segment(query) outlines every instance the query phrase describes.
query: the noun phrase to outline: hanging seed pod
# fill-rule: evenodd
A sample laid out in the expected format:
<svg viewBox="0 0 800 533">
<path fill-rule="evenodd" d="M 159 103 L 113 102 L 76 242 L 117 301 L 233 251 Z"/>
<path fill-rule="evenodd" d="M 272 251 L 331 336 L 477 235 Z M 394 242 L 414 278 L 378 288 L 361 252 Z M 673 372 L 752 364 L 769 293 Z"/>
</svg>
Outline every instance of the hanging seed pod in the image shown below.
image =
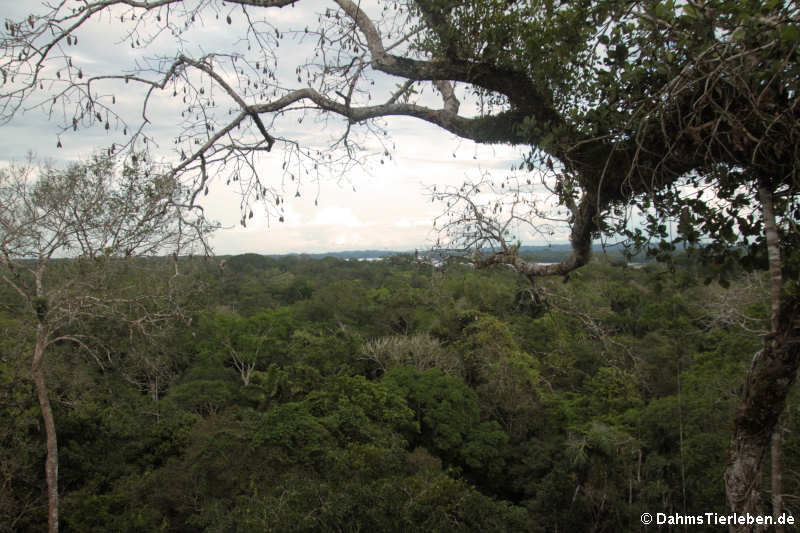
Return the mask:
<svg viewBox="0 0 800 533">
<path fill-rule="evenodd" d="M 230 24 L 232 23 L 232 20 L 229 14 L 226 18 L 227 23 Z"/>
</svg>

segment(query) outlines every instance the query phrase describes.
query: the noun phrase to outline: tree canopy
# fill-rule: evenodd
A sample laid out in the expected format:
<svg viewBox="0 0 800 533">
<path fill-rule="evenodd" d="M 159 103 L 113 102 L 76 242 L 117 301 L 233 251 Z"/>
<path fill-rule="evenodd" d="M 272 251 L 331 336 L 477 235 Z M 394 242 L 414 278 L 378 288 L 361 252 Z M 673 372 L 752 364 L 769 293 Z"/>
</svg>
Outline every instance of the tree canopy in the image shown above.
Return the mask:
<svg viewBox="0 0 800 533">
<path fill-rule="evenodd" d="M 146 165 L 116 167 L 108 156 L 97 156 L 87 162 L 74 164 L 66 169 L 17 165 L 0 171 L 0 280 L 10 292 L 24 331 L 34 340 L 29 348 L 31 371 L 45 428 L 47 453 L 45 468 L 48 492 L 49 532 L 55 533 L 59 526 L 58 448 L 55 423 L 46 377 L 49 356 L 59 344 L 70 343 L 91 354 L 101 369 L 111 353 L 98 330 L 97 323 L 103 323 L 118 335 L 150 337 L 164 325 L 182 314 L 183 291 L 177 263 L 178 251 L 189 252 L 199 243 L 203 244 L 209 227 L 203 217 L 197 217 L 185 209 L 184 191 L 174 179 L 149 172 Z M 171 248 L 173 253 L 174 273 L 164 269 L 164 259 L 156 265 L 133 267 L 130 262 L 134 258 L 166 254 Z M 140 279 L 135 286 L 125 282 L 132 269 Z"/>
<path fill-rule="evenodd" d="M 59 438 L 61 521 L 63 531 L 329 531 L 333 529 L 383 531 L 625 531 L 638 528 L 641 512 L 727 514 L 721 477 L 732 430 L 731 422 L 745 373 L 760 342 L 751 331 L 768 331 L 766 277 L 761 273 L 732 275 L 730 289 L 703 282 L 697 262 L 677 263 L 674 273 L 654 262 L 637 269 L 597 260 L 572 274 L 569 284 L 553 277 L 540 282 L 551 294 L 547 312 L 531 312 L 520 305 L 528 285 L 508 268 L 474 269 L 455 263 L 436 271 L 407 255 L 376 262 L 260 256 L 228 257 L 223 276 L 216 261 L 181 257 L 180 270 L 206 287 L 190 323 L 180 318 L 148 344 L 111 321 L 90 321 L 84 328 L 105 340 L 109 351 L 100 367 L 68 344 L 52 344 L 46 356 L 50 391 Z M 46 511 L 43 434 L 29 375 L 30 317 L 0 305 L 0 472 L 0 533 L 45 531 Z M 786 511 L 797 517 L 800 412 L 795 388 L 783 421 Z M 135 259 L 122 277 L 125 285 L 149 291 L 153 282 L 138 273 L 153 260 Z M 19 305 L 21 299 L 5 289 L 3 303 Z M 290 287 L 299 281 L 310 289 L 298 296 Z M 257 287 L 255 298 L 240 298 Z"/>
<path fill-rule="evenodd" d="M 519 1 L 389 0 L 366 5 L 349 0 L 336 0 L 306 8 L 311 0 L 88 0 L 77 5 L 61 0 L 7 22 L 2 38 L 0 117 L 5 122 L 21 119 L 21 112 L 38 107 L 54 119 L 59 145 L 73 132 L 92 127 L 118 131 L 109 153 L 133 154 L 171 143 L 174 151 L 161 172 L 191 188 L 190 203 L 209 189 L 215 176 L 229 174 L 244 195 L 241 223 L 247 224 L 251 202 L 262 202 L 281 221 L 285 189 L 259 172 L 260 161 L 278 145 L 282 149 L 284 180 L 314 180 L 324 167 L 344 171 L 364 157 L 392 156 L 382 119 L 394 116 L 413 117 L 475 142 L 522 145 L 531 149 L 520 166 L 526 177 L 487 181 L 432 193 L 447 206 L 439 225 L 446 248 L 483 252 L 478 263 L 509 263 L 528 277 L 568 273 L 588 263 L 592 240 L 602 235 L 621 236 L 639 248 L 654 239 L 663 257 L 681 244 L 697 250 L 723 285 L 735 263 L 749 268 L 769 266 L 772 280 L 772 331 L 749 371 L 726 479 L 733 510 L 755 510 L 754 489 L 764 451 L 795 376 L 799 360 L 797 302 L 796 271 L 798 164 L 798 53 L 800 10 L 795 2 L 708 0 L 671 1 Z M 572 254 L 557 264 L 541 265 L 522 259 L 513 240 L 520 224 L 540 225 L 544 219 L 569 226 Z M 115 24 L 135 61 L 123 68 L 81 60 L 82 33 L 94 24 Z M 194 31 L 230 26 L 232 47 L 207 53 Z M 288 120 L 324 122 L 330 133 L 329 143 L 312 143 Z M 555 210 L 535 193 L 542 185 L 556 201 Z"/>
</svg>

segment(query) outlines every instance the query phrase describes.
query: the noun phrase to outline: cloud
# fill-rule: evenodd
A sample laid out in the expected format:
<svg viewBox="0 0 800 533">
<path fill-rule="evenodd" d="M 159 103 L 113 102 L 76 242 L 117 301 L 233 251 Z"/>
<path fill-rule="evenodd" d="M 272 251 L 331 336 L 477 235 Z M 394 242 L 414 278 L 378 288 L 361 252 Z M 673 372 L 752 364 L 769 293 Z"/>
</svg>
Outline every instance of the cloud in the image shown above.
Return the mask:
<svg viewBox="0 0 800 533">
<path fill-rule="evenodd" d="M 431 244 L 433 220 L 444 207 L 431 201 L 428 191 L 434 185 L 457 185 L 486 171 L 504 175 L 525 152 L 524 148 L 480 145 L 457 137 L 430 124 L 407 117 L 391 117 L 382 121 L 390 135 L 373 136 L 363 126 L 351 125 L 353 134 L 367 133 L 360 137 L 365 155 L 374 155 L 365 168 L 356 168 L 343 175 L 321 172 L 313 177 L 296 172 L 299 182 L 290 180 L 281 170 L 289 148 L 281 144 L 259 159 L 256 171 L 285 200 L 280 206 L 270 205 L 271 214 L 259 203 L 243 205 L 237 181 L 225 186 L 227 175 L 223 172 L 212 178 L 209 196 L 201 196 L 202 204 L 210 218 L 220 221 L 226 229 L 216 232 L 212 241 L 219 253 L 259 252 L 264 253 L 313 252 L 351 248 L 413 249 Z M 241 40 L 244 18 L 239 7 L 232 10 L 232 25 L 225 23 L 226 6 L 217 20 L 214 10 L 206 10 L 195 28 L 176 36 L 164 31 L 146 51 L 132 47 L 123 34 L 133 28 L 127 6 L 81 26 L 78 45 L 69 48 L 75 62 L 83 67 L 87 75 L 133 70 L 135 60 L 174 57 L 179 51 L 196 56 L 209 52 L 247 51 L 247 43 Z M 58 128 L 42 111 L 32 111 L 3 126 L 0 160 L 22 160 L 29 149 L 37 150 L 38 155 L 62 161 L 84 157 L 98 148 L 127 140 L 112 120 L 110 132 L 102 127 L 71 129 L 61 136 L 63 149 L 56 150 Z M 263 18 L 259 9 L 247 9 L 256 24 L 280 26 L 282 32 L 290 26 L 300 30 L 297 35 L 286 32 L 276 52 L 278 74 L 291 86 L 296 80 L 295 67 L 313 56 L 313 40 L 300 41 L 304 27 L 317 25 L 317 15 L 330 4 L 314 0 L 282 9 L 270 9 Z M 335 116 L 325 118 L 300 110 L 278 118 L 268 126 L 275 135 L 294 140 L 322 151 L 348 127 L 347 122 Z M 180 147 L 171 141 L 180 132 L 181 94 L 175 99 L 169 91 L 155 91 L 148 105 L 149 131 L 159 139 L 159 151 L 166 159 L 180 153 Z M 133 125 L 139 122 L 144 88 L 119 81 L 97 83 L 98 94 L 115 97 L 114 109 Z M 399 80 L 376 72 L 371 104 L 390 94 Z M 5 15 L 11 18 L 25 17 L 31 7 L 22 2 L 4 2 Z M 225 118 L 231 103 L 218 89 L 215 93 L 217 114 Z M 440 96 L 429 87 L 422 94 L 423 103 L 440 106 Z M 461 109 L 476 113 L 477 107 L 466 97 Z M 252 208 L 253 219 L 246 218 L 246 228 L 240 225 L 243 210 L 247 216 Z M 128 13 L 125 24 L 118 21 L 120 13 Z M 281 209 L 285 221 L 279 222 L 275 213 Z M 152 28 L 143 27 L 142 42 Z M 367 3 L 369 8 L 379 10 L 378 3 Z"/>
<path fill-rule="evenodd" d="M 361 222 L 355 215 L 350 207 L 329 206 L 321 209 L 310 222 L 309 225 L 318 225 L 351 227 L 359 227 L 373 225 Z"/>
</svg>

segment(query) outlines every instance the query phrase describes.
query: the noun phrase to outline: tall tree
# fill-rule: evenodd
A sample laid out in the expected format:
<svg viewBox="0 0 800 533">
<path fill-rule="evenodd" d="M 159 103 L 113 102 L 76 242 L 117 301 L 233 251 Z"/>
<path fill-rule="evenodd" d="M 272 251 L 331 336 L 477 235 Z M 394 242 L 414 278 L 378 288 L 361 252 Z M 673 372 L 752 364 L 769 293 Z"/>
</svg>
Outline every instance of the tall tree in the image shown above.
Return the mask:
<svg viewBox="0 0 800 533">
<path fill-rule="evenodd" d="M 208 227 L 205 221 L 184 210 L 181 188 L 173 179 L 152 173 L 142 165 L 115 169 L 112 159 L 96 157 L 86 162 L 73 164 L 64 170 L 29 165 L 15 166 L 0 171 L 0 278 L 20 299 L 35 331 L 31 359 L 31 372 L 38 398 L 46 439 L 46 473 L 49 532 L 57 532 L 59 525 L 58 452 L 56 427 L 47 384 L 47 353 L 58 343 L 71 343 L 93 355 L 101 365 L 103 350 L 89 324 L 110 320 L 120 320 L 129 327 L 131 334 L 146 333 L 178 313 L 180 283 L 176 257 L 172 276 L 162 276 L 163 283 L 152 283 L 155 278 L 133 280 L 129 270 L 143 265 L 131 265 L 132 259 L 168 252 L 189 251 L 194 243 L 202 241 Z"/>
<path fill-rule="evenodd" d="M 726 0 L 644 1 L 398 0 L 365 5 L 349 0 L 332 0 L 318 15 L 278 16 L 279 8 L 302 9 L 310 0 L 157 1 L 89 0 L 75 7 L 63 0 L 28 16 L 6 22 L 1 67 L 5 84 L 0 97 L 0 116 L 10 121 L 24 109 L 37 106 L 58 117 L 59 144 L 71 131 L 91 127 L 122 129 L 123 149 L 151 148 L 160 131 L 151 109 L 158 98 L 178 98 L 175 161 L 170 174 L 190 185 L 195 195 L 204 192 L 218 169 L 232 168 L 248 203 L 259 200 L 280 212 L 283 191 L 257 173 L 259 161 L 278 143 L 284 148 L 284 169 L 293 179 L 316 175 L 319 165 L 347 166 L 360 158 L 365 135 L 374 135 L 375 157 L 390 156 L 380 118 L 392 116 L 414 117 L 476 142 L 526 145 L 532 148 L 522 166 L 532 178 L 474 185 L 434 193 L 449 204 L 445 225 L 446 246 L 485 251 L 483 263 L 510 263 L 528 277 L 568 273 L 589 261 L 592 240 L 602 233 L 621 234 L 641 246 L 654 236 L 661 252 L 670 252 L 677 244 L 704 245 L 702 254 L 723 284 L 733 262 L 750 267 L 765 265 L 768 248 L 774 285 L 774 328 L 748 374 L 741 409 L 736 421 L 726 485 L 733 510 L 756 509 L 761 460 L 798 365 L 796 292 L 781 290 L 780 259 L 797 239 L 798 139 L 798 6 L 792 2 L 731 2 Z M 133 70 L 95 71 L 72 54 L 89 25 L 112 20 L 124 25 L 123 43 L 142 55 Z M 568 226 L 573 252 L 562 263 L 544 266 L 522 261 L 514 246 L 514 230 L 523 223 L 541 230 L 543 217 Z M 193 53 L 182 39 L 202 24 L 236 25 L 242 39 L 225 52 Z M 288 115 L 301 122 L 312 109 L 324 117 L 342 117 L 326 150 L 289 136 Z M 309 56 L 287 69 L 278 66 L 287 35 L 308 46 Z M 136 115 L 117 110 L 115 93 L 134 86 L 144 88 Z M 172 50 L 148 50 L 163 32 L 172 33 L 180 44 Z M 550 193 L 557 206 L 541 201 L 539 183 Z M 632 222 L 631 212 L 640 211 L 643 224 Z M 431 103 L 431 90 L 442 98 L 439 104 Z M 298 22 L 292 28 L 282 23 L 288 17 Z M 388 90 L 387 77 L 399 83 Z"/>
</svg>

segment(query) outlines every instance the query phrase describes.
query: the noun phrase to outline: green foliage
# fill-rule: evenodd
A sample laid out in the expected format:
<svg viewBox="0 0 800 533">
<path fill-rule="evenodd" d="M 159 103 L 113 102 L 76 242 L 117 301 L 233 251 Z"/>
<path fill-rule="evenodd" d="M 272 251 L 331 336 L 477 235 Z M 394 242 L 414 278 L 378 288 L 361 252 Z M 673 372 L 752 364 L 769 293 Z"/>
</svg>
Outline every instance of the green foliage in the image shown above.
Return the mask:
<svg viewBox="0 0 800 533">
<path fill-rule="evenodd" d="M 419 434 L 409 436 L 412 446 L 423 446 L 449 463 L 474 468 L 484 467 L 490 473 L 502 467 L 504 446 L 509 440 L 497 422 L 481 422 L 477 394 L 458 378 L 444 375 L 439 369 L 421 371 L 406 367 L 399 367 L 389 371 L 382 380 L 403 395 L 419 424 Z"/>
<path fill-rule="evenodd" d="M 746 317 L 748 326 L 761 327 L 766 309 L 757 277 L 734 278 L 730 289 L 703 285 L 695 267 L 632 269 L 600 262 L 580 270 L 568 284 L 544 282 L 554 306 L 536 319 L 513 306 L 514 280 L 505 272 L 474 272 L 457 265 L 443 272 L 419 271 L 414 263 L 356 265 L 338 260 L 322 262 L 293 258 L 261 260 L 254 256 L 220 279 L 217 265 L 196 260 L 195 275 L 205 279 L 211 294 L 185 334 L 173 334 L 168 345 L 139 345 L 112 328 L 104 331 L 110 363 L 94 367 L 68 345 L 55 346 L 51 361 L 61 447 L 64 529 L 68 531 L 537 531 L 598 529 L 635 530 L 641 512 L 723 511 L 721 474 L 741 378 L 759 343 L 728 317 Z M 0 312 L 0 399 L 6 408 L 0 412 L 0 466 L 8 483 L 0 486 L 1 531 L 40 531 L 44 517 L 30 510 L 44 503 L 40 417 L 22 353 L 27 345 L 25 317 Z M 219 286 L 258 283 L 266 270 L 286 273 L 315 288 L 309 296 L 290 303 L 280 287 L 268 288 L 270 306 L 234 311 Z M 789 432 L 784 461 L 794 469 L 799 447 Z M 242 362 L 254 364 L 246 385 L 232 353 Z M 792 430 L 800 419 L 791 407 L 785 425 Z M 408 333 L 397 331 L 398 317 L 404 317 Z M 341 303 L 344 289 L 356 289 Z M 101 320 L 83 327 L 104 328 Z"/>
<path fill-rule="evenodd" d="M 0 311 L 0 406 L 0 463 L 0 533 L 11 533 L 15 531 L 35 530 L 44 527 L 41 521 L 43 517 L 31 512 L 30 508 L 44 504 L 42 487 L 44 483 L 42 464 L 44 460 L 44 449 L 41 443 L 40 414 L 24 355 L 30 350 L 30 341 L 27 337 L 28 329 L 22 319 Z"/>
<path fill-rule="evenodd" d="M 312 392 L 307 396 L 305 401 L 312 411 L 323 417 L 327 426 L 333 430 L 342 442 L 366 442 L 378 440 L 387 429 L 393 432 L 418 432 L 418 427 L 413 421 L 414 414 L 407 406 L 405 400 L 380 382 L 369 381 L 362 376 L 332 376 L 326 380 L 320 390 Z"/>
<path fill-rule="evenodd" d="M 589 412 L 594 416 L 611 415 L 621 413 L 628 409 L 642 406 L 642 401 L 633 376 L 629 373 L 614 367 L 600 367 L 588 382 L 587 387 Z"/>
<path fill-rule="evenodd" d="M 42 436 L 23 358 L 33 325 L 69 326 L 72 339 L 98 338 L 94 368 L 76 364 L 78 356 L 60 341 L 49 347 L 49 374 L 62 442 L 65 526 L 74 530 L 261 531 L 332 530 L 633 530 L 640 511 L 705 512 L 722 507 L 720 478 L 733 408 L 767 310 L 752 272 L 766 265 L 764 198 L 773 197 L 788 294 L 796 297 L 798 266 L 798 30 L 796 2 L 711 0 L 703 2 L 481 1 L 426 0 L 393 4 L 419 19 L 401 48 L 425 62 L 377 56 L 371 66 L 418 79 L 448 79 L 468 84 L 482 105 L 477 119 L 462 122 L 449 118 L 450 98 L 442 113 L 426 113 L 477 142 L 512 142 L 533 147 L 522 167 L 543 172 L 561 206 L 581 202 L 570 218 L 576 249 L 601 234 L 625 237 L 630 246 L 669 263 L 669 269 L 634 271 L 606 262 L 573 273 L 570 285 L 541 284 L 549 304 L 523 298 L 531 288 L 506 271 L 473 272 L 466 264 L 428 272 L 401 255 L 378 265 L 310 257 L 268 258 L 249 253 L 194 274 L 210 286 L 188 338 L 156 339 L 149 347 L 131 339 L 137 326 L 116 326 L 100 312 L 52 322 L 69 290 L 89 302 L 121 278 L 120 295 L 137 298 L 149 285 L 122 256 L 159 254 L 162 243 L 180 242 L 185 216 L 164 221 L 165 213 L 182 204 L 182 190 L 169 174 L 148 175 L 151 165 L 133 155 L 110 190 L 111 157 L 97 157 L 62 171 L 44 168 L 38 181 L 2 170 L 0 193 L 31 192 L 26 201 L 2 201 L 3 280 L 17 279 L 22 257 L 50 257 L 60 246 L 81 258 L 56 262 L 44 281 L 68 281 L 62 289 L 42 296 L 33 270 L 19 277 L 19 286 L 38 290 L 21 299 L 7 289 L 8 314 L 0 315 L 0 412 L 1 522 L 23 530 L 41 529 L 29 510 L 42 505 L 41 474 L 30 468 L 42 458 L 31 444 Z M 51 226 L 37 234 L 11 227 L 27 211 L 34 225 L 55 215 Z M 8 67 L 24 77 L 29 46 Z M 59 224 L 83 220 L 79 232 L 57 234 Z M 798 439 L 788 438 L 789 465 L 797 465 Z M 791 407 L 784 423 L 795 434 L 800 417 Z M 736 297 L 720 298 L 719 287 L 704 286 L 715 280 Z M 210 229 L 195 219 L 197 238 Z M 358 32 L 369 27 L 350 13 Z M 52 250 L 36 250 L 40 241 L 53 243 Z M 29 18 L 31 30 L 46 19 Z"/>
</svg>

